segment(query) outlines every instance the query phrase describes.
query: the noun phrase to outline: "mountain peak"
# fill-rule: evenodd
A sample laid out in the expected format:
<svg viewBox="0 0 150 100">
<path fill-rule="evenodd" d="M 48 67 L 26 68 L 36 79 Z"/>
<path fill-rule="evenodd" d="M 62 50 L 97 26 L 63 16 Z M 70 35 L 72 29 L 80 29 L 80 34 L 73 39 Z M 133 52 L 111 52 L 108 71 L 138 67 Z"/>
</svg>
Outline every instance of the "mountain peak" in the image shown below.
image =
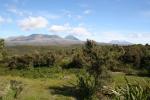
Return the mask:
<svg viewBox="0 0 150 100">
<path fill-rule="evenodd" d="M 75 37 L 70 35 L 65 38 L 63 38 L 57 35 L 40 34 L 32 34 L 28 36 L 24 36 L 14 37 L 13 38 L 11 37 L 6 39 L 7 46 L 8 45 L 67 45 L 76 44 L 80 44 L 84 42 L 80 41 Z"/>
<path fill-rule="evenodd" d="M 48 38 L 62 38 L 57 35 L 54 35 L 42 34 L 32 34 L 29 36 L 27 37 L 35 37 Z"/>
<path fill-rule="evenodd" d="M 72 35 L 68 35 L 64 38 L 66 39 L 71 40 L 79 40 L 79 39 Z"/>
</svg>

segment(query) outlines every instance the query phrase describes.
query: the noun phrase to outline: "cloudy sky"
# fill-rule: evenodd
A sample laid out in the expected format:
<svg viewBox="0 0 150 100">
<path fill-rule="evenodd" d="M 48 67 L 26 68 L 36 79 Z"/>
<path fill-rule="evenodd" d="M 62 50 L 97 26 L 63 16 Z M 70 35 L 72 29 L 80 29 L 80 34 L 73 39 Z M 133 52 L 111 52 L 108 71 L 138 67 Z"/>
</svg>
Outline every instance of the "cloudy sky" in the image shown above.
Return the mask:
<svg viewBox="0 0 150 100">
<path fill-rule="evenodd" d="M 112 40 L 126 40 L 135 43 L 150 43 L 150 0 L 0 0 L 0 37 L 5 38 L 11 36 L 17 36 L 35 34 L 54 34 L 59 35 L 63 37 L 70 34 L 75 36 L 82 40 L 88 39 L 93 39 L 100 42 L 108 42 Z"/>
</svg>

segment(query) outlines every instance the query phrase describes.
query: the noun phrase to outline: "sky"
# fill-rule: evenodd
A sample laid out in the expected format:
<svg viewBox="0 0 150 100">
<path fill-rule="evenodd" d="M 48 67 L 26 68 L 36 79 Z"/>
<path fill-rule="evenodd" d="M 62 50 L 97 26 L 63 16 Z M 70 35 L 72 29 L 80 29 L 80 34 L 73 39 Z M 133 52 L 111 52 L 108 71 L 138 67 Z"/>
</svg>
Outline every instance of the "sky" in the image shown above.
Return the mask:
<svg viewBox="0 0 150 100">
<path fill-rule="evenodd" d="M 25 36 L 33 34 L 45 34 L 54 35 L 52 34 L 58 35 L 64 37 L 67 35 L 73 35 L 77 37 L 82 40 L 91 39 L 95 40 L 99 42 L 108 42 L 112 40 L 125 40 L 134 43 L 140 43 L 144 44 L 146 43 L 150 43 L 150 0 L 0 0 L 0 37 L 5 38 L 13 36 Z"/>
</svg>

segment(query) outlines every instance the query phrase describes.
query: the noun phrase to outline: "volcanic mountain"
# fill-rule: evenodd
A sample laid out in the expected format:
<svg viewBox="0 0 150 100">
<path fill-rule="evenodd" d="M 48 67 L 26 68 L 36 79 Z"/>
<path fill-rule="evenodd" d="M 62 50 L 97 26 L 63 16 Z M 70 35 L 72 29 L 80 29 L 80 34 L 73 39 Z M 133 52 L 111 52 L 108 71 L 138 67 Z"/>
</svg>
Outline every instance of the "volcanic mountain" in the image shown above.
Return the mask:
<svg viewBox="0 0 150 100">
<path fill-rule="evenodd" d="M 71 35 L 69 35 L 64 38 L 61 37 L 57 35 L 40 34 L 31 34 L 33 35 L 26 36 L 10 37 L 6 39 L 5 38 L 6 44 L 7 45 L 13 45 L 11 46 L 16 45 L 68 45 L 76 44 L 80 44 L 84 43 L 77 38 Z"/>
<path fill-rule="evenodd" d="M 113 40 L 108 43 L 112 44 L 125 45 L 132 45 L 133 43 L 123 40 Z"/>
</svg>

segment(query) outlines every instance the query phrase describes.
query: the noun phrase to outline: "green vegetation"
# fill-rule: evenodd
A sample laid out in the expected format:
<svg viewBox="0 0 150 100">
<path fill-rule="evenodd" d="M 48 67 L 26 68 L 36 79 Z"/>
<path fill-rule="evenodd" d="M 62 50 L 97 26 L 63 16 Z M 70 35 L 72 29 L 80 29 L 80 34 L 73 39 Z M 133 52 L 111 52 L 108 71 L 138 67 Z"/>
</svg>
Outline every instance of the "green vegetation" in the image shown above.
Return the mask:
<svg viewBox="0 0 150 100">
<path fill-rule="evenodd" d="M 75 74 L 68 73 L 64 74 L 63 73 L 59 73 L 59 76 L 51 78 L 35 78 L 37 79 L 31 78 L 27 78 L 16 76 L 0 76 L 0 82 L 1 88 L 0 86 L 0 91 L 2 91 L 5 89 L 1 89 L 8 87 L 11 80 L 14 80 L 21 83 L 21 86 L 23 86 L 23 89 L 19 95 L 18 94 L 17 100 L 52 100 L 50 99 L 59 100 L 73 100 L 78 99 L 78 92 L 75 90 L 74 85 L 75 84 L 77 79 L 75 75 Z M 112 75 L 114 81 L 112 83 L 112 89 L 116 90 L 115 89 L 115 87 L 121 86 L 125 87 L 126 86 L 126 82 L 124 78 L 125 74 L 121 73 L 119 73 L 113 72 Z M 150 79 L 146 77 L 143 80 L 143 77 L 133 76 L 127 76 L 129 83 L 136 84 L 136 81 L 139 82 L 141 83 L 138 83 L 144 85 L 144 80 L 150 81 Z M 4 100 L 15 100 L 13 99 L 14 93 L 14 91 L 12 91 L 11 88 L 7 95 L 3 96 Z M 133 81 L 134 79 L 135 81 Z"/>
<path fill-rule="evenodd" d="M 35 47 L 33 46 L 26 46 L 4 47 L 4 41 L 0 39 L 0 99 L 5 100 L 68 100 L 129 100 L 149 100 L 150 96 L 150 83 L 149 85 L 150 77 L 150 45 L 140 45 L 124 46 L 112 45 L 102 46 L 91 40 L 87 40 L 86 45 L 77 45 L 64 47 L 50 46 Z"/>
<path fill-rule="evenodd" d="M 85 47 L 83 47 L 84 62 L 85 68 L 83 68 L 83 71 L 81 75 L 79 73 L 78 78 L 78 82 L 79 80 L 78 84 L 79 90 L 81 93 L 80 93 L 82 97 L 82 100 L 93 100 L 98 99 L 98 96 L 96 94 L 101 91 L 104 85 L 106 85 L 106 83 L 109 78 L 108 72 L 105 65 L 105 60 L 104 56 L 101 51 L 101 49 L 97 47 L 96 42 L 89 40 L 88 39 L 85 45 Z"/>
<path fill-rule="evenodd" d="M 125 78 L 126 82 L 126 86 L 125 87 L 121 87 L 117 88 L 118 94 L 120 95 L 114 95 L 116 96 L 115 99 L 120 100 L 124 99 L 127 100 L 148 100 L 150 97 L 149 98 L 150 95 L 150 91 L 149 93 L 150 89 L 150 84 L 149 86 L 150 83 L 149 82 L 145 82 L 145 84 L 143 88 L 139 83 L 133 84 L 129 83 L 127 79 L 128 78 Z"/>
<path fill-rule="evenodd" d="M 4 54 L 4 40 L 0 39 L 0 62 L 3 58 Z"/>
</svg>

